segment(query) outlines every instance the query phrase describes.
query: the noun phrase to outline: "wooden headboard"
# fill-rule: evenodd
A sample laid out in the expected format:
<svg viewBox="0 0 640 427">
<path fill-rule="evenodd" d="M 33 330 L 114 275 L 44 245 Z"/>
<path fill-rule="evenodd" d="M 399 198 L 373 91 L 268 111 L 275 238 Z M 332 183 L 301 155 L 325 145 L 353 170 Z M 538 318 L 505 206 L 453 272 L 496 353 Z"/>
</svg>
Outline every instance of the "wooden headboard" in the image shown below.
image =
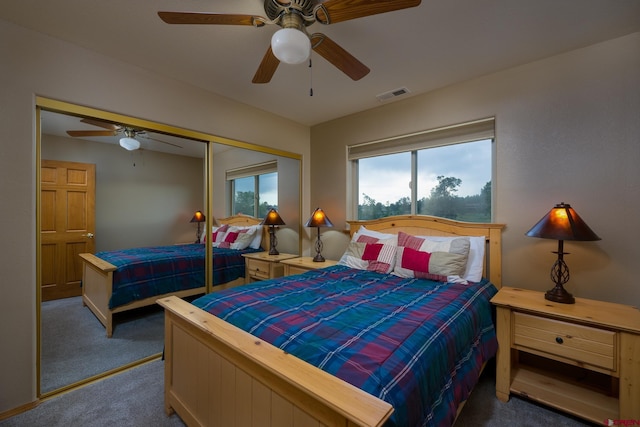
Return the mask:
<svg viewBox="0 0 640 427">
<path fill-rule="evenodd" d="M 257 218 L 247 215 L 242 214 L 238 214 L 229 217 L 217 219 L 217 222 L 222 225 L 223 224 L 227 224 L 231 226 L 237 226 L 242 227 L 258 225 L 262 223 L 263 219 Z M 262 237 L 261 244 L 262 248 L 268 250 L 269 248 L 269 238 L 268 227 L 264 226 L 262 229 Z"/>
<path fill-rule="evenodd" d="M 501 288 L 501 276 L 502 272 L 501 261 L 501 234 L 505 224 L 464 222 L 423 215 L 402 215 L 400 216 L 392 216 L 373 220 L 359 221 L 346 221 L 350 226 L 350 234 L 352 235 L 363 225 L 370 230 L 386 233 L 396 234 L 400 231 L 413 235 L 426 236 L 484 236 L 486 240 L 484 274 L 497 288 Z"/>
</svg>

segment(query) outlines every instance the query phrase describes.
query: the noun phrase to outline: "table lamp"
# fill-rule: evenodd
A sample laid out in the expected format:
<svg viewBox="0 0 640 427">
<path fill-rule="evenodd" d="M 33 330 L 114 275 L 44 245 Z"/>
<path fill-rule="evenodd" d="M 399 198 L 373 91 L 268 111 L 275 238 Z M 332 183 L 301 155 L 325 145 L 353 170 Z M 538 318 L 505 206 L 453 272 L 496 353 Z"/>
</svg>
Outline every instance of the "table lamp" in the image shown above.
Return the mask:
<svg viewBox="0 0 640 427">
<path fill-rule="evenodd" d="M 197 230 L 196 235 L 197 239 L 196 239 L 195 243 L 200 243 L 201 235 L 201 224 L 206 221 L 206 218 L 204 214 L 199 210 L 195 212 L 195 213 L 190 221 L 190 223 L 197 223 Z"/>
<path fill-rule="evenodd" d="M 280 225 L 286 225 L 278 213 L 273 207 L 268 212 L 263 221 L 261 225 L 265 225 L 269 226 L 270 246 L 269 255 L 278 255 L 279 253 L 277 250 L 277 239 L 275 235 L 275 226 Z"/>
<path fill-rule="evenodd" d="M 320 227 L 333 227 L 333 225 L 322 209 L 316 208 L 309 219 L 308 219 L 304 227 L 317 227 L 317 238 L 315 246 L 316 250 L 316 255 L 313 259 L 314 262 L 324 262 L 325 260 L 321 253 L 323 245 L 320 238 Z"/>
<path fill-rule="evenodd" d="M 595 241 L 600 239 L 586 224 L 573 209 L 570 205 L 563 202 L 556 205 L 536 224 L 526 233 L 527 236 L 558 240 L 558 251 L 552 253 L 557 253 L 558 258 L 553 265 L 550 273 L 551 279 L 555 284 L 555 287 L 545 293 L 545 299 L 556 302 L 566 304 L 571 304 L 575 303 L 574 297 L 564 289 L 563 285 L 567 283 L 570 277 L 568 267 L 564 261 L 563 257 L 566 253 L 563 250 L 563 242 L 566 240 L 585 241 Z"/>
</svg>

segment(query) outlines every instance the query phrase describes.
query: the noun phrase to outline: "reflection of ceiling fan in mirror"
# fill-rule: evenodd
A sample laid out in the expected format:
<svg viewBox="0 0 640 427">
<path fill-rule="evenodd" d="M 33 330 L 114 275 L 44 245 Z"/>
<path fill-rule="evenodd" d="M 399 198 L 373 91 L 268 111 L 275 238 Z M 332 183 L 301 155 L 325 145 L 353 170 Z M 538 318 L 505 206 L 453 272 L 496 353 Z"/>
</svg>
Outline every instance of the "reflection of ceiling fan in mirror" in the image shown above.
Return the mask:
<svg viewBox="0 0 640 427">
<path fill-rule="evenodd" d="M 140 136 L 145 139 L 151 140 L 176 147 L 183 148 L 179 145 L 153 138 L 147 135 L 146 131 L 126 126 L 115 124 L 94 119 L 85 118 L 80 121 L 82 122 L 103 128 L 107 130 L 68 130 L 67 135 L 74 137 L 106 137 L 122 135 L 119 141 L 120 146 L 130 151 L 139 149 L 141 144 L 136 137 Z"/>
<path fill-rule="evenodd" d="M 307 61 L 312 49 L 353 80 L 358 80 L 369 73 L 370 69 L 324 34 L 320 33 L 308 33 L 306 27 L 316 22 L 326 25 L 354 19 L 418 6 L 422 2 L 418 0 L 264 0 L 264 7 L 267 18 L 252 15 L 181 12 L 157 12 L 163 21 L 170 24 L 247 25 L 257 27 L 272 23 L 282 28 L 274 33 L 269 47 L 253 78 L 252 83 L 266 83 L 270 81 L 281 61 L 290 64 L 297 64 Z"/>
</svg>

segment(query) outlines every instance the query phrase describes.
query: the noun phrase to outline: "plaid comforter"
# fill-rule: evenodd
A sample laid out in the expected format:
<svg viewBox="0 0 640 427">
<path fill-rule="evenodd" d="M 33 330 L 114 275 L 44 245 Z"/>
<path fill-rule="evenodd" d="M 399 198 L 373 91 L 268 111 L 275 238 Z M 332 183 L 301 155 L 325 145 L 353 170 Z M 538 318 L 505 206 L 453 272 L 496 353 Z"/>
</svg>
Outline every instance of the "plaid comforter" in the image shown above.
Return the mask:
<svg viewBox="0 0 640 427">
<path fill-rule="evenodd" d="M 206 295 L 195 300 L 193 304 L 310 363 L 390 403 L 395 409 L 388 426 L 450 426 L 454 420 L 458 404 L 467 398 L 476 383 L 483 363 L 495 355 L 497 344 L 489 300 L 497 291 L 488 281 L 468 285 L 450 284 L 417 279 L 406 279 L 339 266 L 335 266 L 294 276 L 260 282 Z"/>
<path fill-rule="evenodd" d="M 109 302 L 109 308 L 114 308 L 137 300 L 173 292 L 205 286 L 205 248 L 204 244 L 186 244 L 154 247 L 134 248 L 116 251 L 107 251 L 94 254 L 117 267 L 113 274 L 113 284 L 112 295 Z M 214 248 L 213 284 L 221 284 L 245 276 L 245 265 L 242 253 L 261 251 L 252 249 L 238 250 Z"/>
</svg>

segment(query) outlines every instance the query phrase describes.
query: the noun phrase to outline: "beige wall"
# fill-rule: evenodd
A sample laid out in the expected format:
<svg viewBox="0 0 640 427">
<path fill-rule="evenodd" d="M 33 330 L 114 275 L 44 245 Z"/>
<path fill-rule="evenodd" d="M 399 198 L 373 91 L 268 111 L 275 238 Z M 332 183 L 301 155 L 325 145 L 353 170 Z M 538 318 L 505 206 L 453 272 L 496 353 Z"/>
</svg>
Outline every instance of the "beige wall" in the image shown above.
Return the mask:
<svg viewBox="0 0 640 427">
<path fill-rule="evenodd" d="M 309 128 L 200 90 L 194 87 L 156 75 L 0 20 L 0 40 L 7 41 L 0 44 L 0 126 L 1 131 L 0 150 L 0 233 L 3 243 L 0 250 L 0 339 L 2 350 L 0 369 L 0 413 L 36 401 L 36 249 L 35 196 L 36 158 L 35 135 L 35 96 L 42 96 L 193 130 L 293 152 L 303 155 L 303 171 L 309 171 Z M 303 206 L 308 210 L 308 191 L 303 191 Z M 303 188 L 309 189 L 308 175 L 303 177 Z"/>
<path fill-rule="evenodd" d="M 497 162 L 495 189 L 495 221 L 505 223 L 503 254 L 503 285 L 540 290 L 552 288 L 548 272 L 555 259 L 556 241 L 525 237 L 524 233 L 531 227 L 557 202 L 570 203 L 602 240 L 597 242 L 568 242 L 564 244 L 572 279 L 565 287 L 577 296 L 640 305 L 640 296 L 637 281 L 632 275 L 640 258 L 640 143 L 640 32 L 632 35 L 557 56 L 357 114 L 313 127 L 312 132 L 311 206 L 322 206 L 337 227 L 345 227 L 346 173 L 345 145 L 353 144 L 492 116 L 496 116 Z M 345 248 L 327 245 L 324 249 L 334 257 Z M 333 236 L 336 245 L 345 241 Z"/>
</svg>

